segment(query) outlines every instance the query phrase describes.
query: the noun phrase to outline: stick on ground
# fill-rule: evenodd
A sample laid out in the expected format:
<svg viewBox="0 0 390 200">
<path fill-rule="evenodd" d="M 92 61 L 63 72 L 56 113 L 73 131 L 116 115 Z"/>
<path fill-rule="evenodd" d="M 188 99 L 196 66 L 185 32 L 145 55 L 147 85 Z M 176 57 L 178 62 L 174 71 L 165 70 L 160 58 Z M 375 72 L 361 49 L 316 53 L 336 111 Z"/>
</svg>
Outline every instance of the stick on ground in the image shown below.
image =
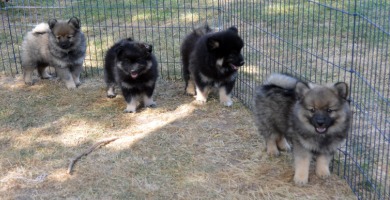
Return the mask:
<svg viewBox="0 0 390 200">
<path fill-rule="evenodd" d="M 110 138 L 102 140 L 94 144 L 89 148 L 85 151 L 80 154 L 76 157 L 72 159 L 70 164 L 69 165 L 67 173 L 70 174 L 72 173 L 72 170 L 75 164 L 78 160 L 84 156 L 86 156 L 96 149 L 102 146 L 104 146 L 120 138 L 118 137 L 113 137 L 115 138 Z"/>
</svg>

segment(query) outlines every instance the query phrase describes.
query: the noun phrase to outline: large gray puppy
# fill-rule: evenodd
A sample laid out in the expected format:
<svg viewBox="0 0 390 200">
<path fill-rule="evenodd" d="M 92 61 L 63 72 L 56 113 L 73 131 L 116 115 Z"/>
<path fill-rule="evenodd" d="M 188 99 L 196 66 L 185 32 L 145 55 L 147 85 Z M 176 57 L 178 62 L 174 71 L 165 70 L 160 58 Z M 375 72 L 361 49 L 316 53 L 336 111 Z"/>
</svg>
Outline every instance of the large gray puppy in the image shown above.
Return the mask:
<svg viewBox="0 0 390 200">
<path fill-rule="evenodd" d="M 295 169 L 294 182 L 299 185 L 303 185 L 308 182 L 309 172 L 309 167 L 313 156 L 316 156 L 316 173 L 319 177 L 324 178 L 330 175 L 329 164 L 333 154 L 340 145 L 345 141 L 350 127 L 351 113 L 347 99 L 348 93 L 348 87 L 346 83 L 340 82 L 334 84 L 322 85 L 308 84 L 288 75 L 278 74 L 272 74 L 262 86 L 257 88 L 255 100 L 255 116 L 259 132 L 264 136 L 266 143 L 267 153 L 271 155 L 278 155 L 280 150 L 290 150 L 287 140 L 291 141 L 293 146 L 294 160 Z"/>
<path fill-rule="evenodd" d="M 32 73 L 36 68 L 41 78 L 46 79 L 52 77 L 45 71 L 46 67 L 51 66 L 55 68 L 58 75 L 65 84 L 68 89 L 75 88 L 80 84 L 79 76 L 83 69 L 82 65 L 85 57 L 86 47 L 86 43 L 85 36 L 81 30 L 79 18 L 73 17 L 67 21 L 58 21 L 54 18 L 47 23 L 42 23 L 38 25 L 31 31 L 27 33 L 22 44 L 21 63 L 24 73 L 24 80 L 26 84 L 31 85 L 33 84 Z"/>
</svg>

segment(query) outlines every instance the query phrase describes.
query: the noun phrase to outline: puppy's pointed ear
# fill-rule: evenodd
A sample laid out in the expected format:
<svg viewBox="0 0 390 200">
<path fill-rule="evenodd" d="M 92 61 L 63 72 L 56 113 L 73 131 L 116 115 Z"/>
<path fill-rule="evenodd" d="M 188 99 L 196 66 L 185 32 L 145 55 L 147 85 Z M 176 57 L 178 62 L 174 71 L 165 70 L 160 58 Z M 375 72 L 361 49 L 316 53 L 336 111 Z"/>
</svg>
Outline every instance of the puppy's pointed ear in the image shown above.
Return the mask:
<svg viewBox="0 0 390 200">
<path fill-rule="evenodd" d="M 238 34 L 238 30 L 237 27 L 233 26 L 232 25 L 229 29 L 228 27 L 228 30 L 233 32 L 237 34 Z"/>
<path fill-rule="evenodd" d="M 70 24 L 76 28 L 76 29 L 80 29 L 81 25 L 81 24 L 80 20 L 76 17 L 72 17 L 68 22 L 68 24 Z"/>
<path fill-rule="evenodd" d="M 55 25 L 57 22 L 57 20 L 56 19 L 52 19 L 48 21 L 49 28 L 52 29 L 53 29 Z"/>
<path fill-rule="evenodd" d="M 207 49 L 210 51 L 214 50 L 220 47 L 220 41 L 215 38 L 211 37 L 207 39 Z"/>
<path fill-rule="evenodd" d="M 149 53 L 152 53 L 153 49 L 153 46 L 149 44 L 145 45 L 147 46 L 147 49 Z"/>
<path fill-rule="evenodd" d="M 301 100 L 310 89 L 308 85 L 306 83 L 302 82 L 297 82 L 295 87 L 295 91 L 296 97 L 298 100 Z"/>
<path fill-rule="evenodd" d="M 334 84 L 334 88 L 335 88 L 339 96 L 344 99 L 347 99 L 348 95 L 348 85 L 344 82 L 339 82 Z"/>
</svg>

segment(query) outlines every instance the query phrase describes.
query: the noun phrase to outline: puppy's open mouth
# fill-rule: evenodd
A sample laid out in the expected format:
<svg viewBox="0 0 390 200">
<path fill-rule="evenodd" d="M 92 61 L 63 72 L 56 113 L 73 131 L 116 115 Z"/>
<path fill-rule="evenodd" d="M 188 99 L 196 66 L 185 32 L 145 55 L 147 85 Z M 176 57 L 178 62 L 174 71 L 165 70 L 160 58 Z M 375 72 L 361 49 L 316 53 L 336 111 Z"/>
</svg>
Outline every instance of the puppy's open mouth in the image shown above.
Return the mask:
<svg viewBox="0 0 390 200">
<path fill-rule="evenodd" d="M 130 74 L 133 79 L 137 78 L 138 77 L 138 73 L 136 72 L 131 72 Z"/>
<path fill-rule="evenodd" d="M 240 66 L 237 66 L 231 63 L 228 64 L 232 67 L 233 70 L 238 70 Z"/>
<path fill-rule="evenodd" d="M 316 127 L 315 129 L 318 133 L 322 134 L 326 132 L 327 130 L 327 128 L 325 127 Z"/>
</svg>

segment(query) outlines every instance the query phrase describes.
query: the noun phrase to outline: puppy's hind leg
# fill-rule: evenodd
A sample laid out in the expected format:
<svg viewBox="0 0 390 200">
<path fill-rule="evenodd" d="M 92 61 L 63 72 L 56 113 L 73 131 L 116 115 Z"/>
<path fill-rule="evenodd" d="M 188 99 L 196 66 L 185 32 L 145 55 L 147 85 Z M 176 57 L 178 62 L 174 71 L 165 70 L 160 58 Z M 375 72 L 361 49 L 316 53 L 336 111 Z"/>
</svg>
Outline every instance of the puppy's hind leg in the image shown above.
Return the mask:
<svg viewBox="0 0 390 200">
<path fill-rule="evenodd" d="M 265 137 L 266 142 L 266 146 L 267 154 L 271 156 L 277 156 L 279 155 L 279 151 L 277 145 L 277 140 L 279 137 L 279 135 L 275 133 L 272 133 Z"/>
<path fill-rule="evenodd" d="M 46 69 L 47 67 L 45 66 L 43 67 L 38 67 L 38 72 L 39 76 L 43 79 L 49 79 L 53 77 L 51 75 L 47 73 Z"/>
<path fill-rule="evenodd" d="M 286 139 L 283 135 L 280 135 L 278 139 L 277 140 L 277 148 L 278 146 L 279 150 L 286 151 L 290 151 L 291 149 L 291 148 Z"/>
</svg>

